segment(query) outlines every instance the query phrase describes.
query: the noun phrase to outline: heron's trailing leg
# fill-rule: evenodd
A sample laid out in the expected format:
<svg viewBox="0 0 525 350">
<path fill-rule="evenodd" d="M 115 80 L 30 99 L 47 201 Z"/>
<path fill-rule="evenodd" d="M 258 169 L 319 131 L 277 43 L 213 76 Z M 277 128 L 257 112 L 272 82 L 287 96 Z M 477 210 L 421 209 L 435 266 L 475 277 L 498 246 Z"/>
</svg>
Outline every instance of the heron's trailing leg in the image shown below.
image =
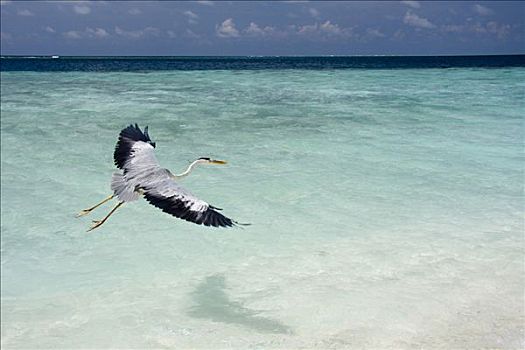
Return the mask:
<svg viewBox="0 0 525 350">
<path fill-rule="evenodd" d="M 87 209 L 85 209 L 78 213 L 76 217 L 80 217 L 86 215 L 92 211 L 93 210 L 110 200 L 114 198 L 115 195 L 113 194 L 94 206 Z"/>
<path fill-rule="evenodd" d="M 94 219 L 93 224 L 91 227 L 87 232 L 88 232 L 100 226 L 117 210 L 124 202 L 120 202 L 107 214 L 106 218 L 105 216 L 102 220 L 95 220 Z"/>
</svg>

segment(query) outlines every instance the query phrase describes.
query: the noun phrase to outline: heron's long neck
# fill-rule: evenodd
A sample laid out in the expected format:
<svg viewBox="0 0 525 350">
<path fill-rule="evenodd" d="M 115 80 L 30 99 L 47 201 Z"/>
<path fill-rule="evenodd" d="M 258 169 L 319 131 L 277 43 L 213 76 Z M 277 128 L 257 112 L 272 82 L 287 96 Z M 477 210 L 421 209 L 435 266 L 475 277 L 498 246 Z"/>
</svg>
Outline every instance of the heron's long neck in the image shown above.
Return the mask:
<svg viewBox="0 0 525 350">
<path fill-rule="evenodd" d="M 199 164 L 199 160 L 195 160 L 197 161 L 192 162 L 184 172 L 180 174 L 174 175 L 172 176 L 176 179 L 180 179 L 183 178 L 191 173 L 191 172 L 196 165 Z"/>
</svg>

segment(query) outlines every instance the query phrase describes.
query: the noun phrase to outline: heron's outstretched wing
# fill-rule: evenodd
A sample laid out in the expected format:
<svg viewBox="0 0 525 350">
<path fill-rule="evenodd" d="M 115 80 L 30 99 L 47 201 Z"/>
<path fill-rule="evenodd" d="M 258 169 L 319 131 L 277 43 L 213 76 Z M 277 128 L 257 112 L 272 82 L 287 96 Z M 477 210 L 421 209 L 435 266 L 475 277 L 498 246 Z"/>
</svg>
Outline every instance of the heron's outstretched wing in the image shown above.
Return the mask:
<svg viewBox="0 0 525 350">
<path fill-rule="evenodd" d="M 136 123 L 135 125 L 130 125 L 121 131 L 119 137 L 114 153 L 114 159 L 115 165 L 126 173 L 130 171 L 139 173 L 145 170 L 151 170 L 160 167 L 154 153 L 155 142 L 152 142 L 149 136 L 147 125 L 144 129 L 143 133 Z"/>
<path fill-rule="evenodd" d="M 156 176 L 154 180 L 143 185 L 142 188 L 145 199 L 151 204 L 176 217 L 201 225 L 219 227 L 229 227 L 234 226 L 236 222 L 218 212 L 219 209 L 210 205 L 194 196 L 171 179 L 166 171 L 165 175 Z M 163 172 L 159 171 L 160 175 Z"/>
<path fill-rule="evenodd" d="M 114 153 L 115 165 L 122 170 L 124 174 L 115 174 L 119 181 L 123 183 L 124 188 L 121 192 L 135 193 L 139 188 L 147 201 L 165 212 L 182 219 L 206 226 L 223 227 L 231 227 L 237 223 L 216 211 L 220 210 L 197 198 L 173 181 L 168 170 L 161 168 L 154 154 L 155 143 L 151 141 L 146 126 L 143 133 L 136 123 L 127 127 L 121 131 Z"/>
</svg>

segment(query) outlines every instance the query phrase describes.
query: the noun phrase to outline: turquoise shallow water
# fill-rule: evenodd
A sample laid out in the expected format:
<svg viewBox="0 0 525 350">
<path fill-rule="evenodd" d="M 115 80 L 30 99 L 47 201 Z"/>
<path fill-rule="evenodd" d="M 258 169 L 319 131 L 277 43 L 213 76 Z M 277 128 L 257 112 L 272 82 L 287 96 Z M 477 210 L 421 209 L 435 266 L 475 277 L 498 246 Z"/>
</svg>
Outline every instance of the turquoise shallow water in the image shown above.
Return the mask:
<svg viewBox="0 0 525 350">
<path fill-rule="evenodd" d="M 524 112 L 525 68 L 480 69 L 190 71 L 126 72 L 1 72 L 1 235 L 2 348 L 333 348 L 519 348 L 524 346 Z M 199 167 L 183 185 L 233 218 L 253 225 L 245 229 L 218 230 L 201 227 L 168 216 L 142 200 L 122 207 L 102 228 L 86 234 L 91 218 L 100 219 L 111 207 L 106 205 L 88 217 L 75 219 L 73 214 L 107 196 L 113 165 L 112 154 L 119 130 L 133 121 L 149 127 L 160 163 L 178 173 L 192 160 L 205 155 L 230 161 L 226 167 Z"/>
</svg>

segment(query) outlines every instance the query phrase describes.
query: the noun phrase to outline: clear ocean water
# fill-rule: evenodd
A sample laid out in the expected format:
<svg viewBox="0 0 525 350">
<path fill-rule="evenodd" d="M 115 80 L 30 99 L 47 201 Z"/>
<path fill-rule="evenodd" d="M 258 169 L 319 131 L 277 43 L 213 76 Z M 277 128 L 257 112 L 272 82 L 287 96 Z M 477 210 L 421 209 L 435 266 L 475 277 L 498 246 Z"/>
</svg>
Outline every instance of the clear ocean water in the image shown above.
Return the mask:
<svg viewBox="0 0 525 350">
<path fill-rule="evenodd" d="M 98 69 L 3 69 L 1 76 L 1 309 L 2 348 L 236 348 L 240 349 L 301 348 L 498 348 L 515 349 L 524 347 L 524 199 L 524 157 L 525 67 L 475 67 L 380 69 L 320 69 L 272 66 L 259 69 Z M 101 228 L 86 234 L 92 219 L 101 219 L 111 208 L 109 204 L 80 219 L 74 214 L 108 196 L 113 164 L 112 154 L 120 129 L 132 123 L 149 126 L 160 164 L 178 173 L 193 159 L 204 156 L 229 160 L 228 166 L 202 166 L 182 182 L 192 193 L 223 209 L 223 214 L 252 225 L 244 229 L 210 229 L 173 218 L 141 200 L 122 207 Z"/>
</svg>

